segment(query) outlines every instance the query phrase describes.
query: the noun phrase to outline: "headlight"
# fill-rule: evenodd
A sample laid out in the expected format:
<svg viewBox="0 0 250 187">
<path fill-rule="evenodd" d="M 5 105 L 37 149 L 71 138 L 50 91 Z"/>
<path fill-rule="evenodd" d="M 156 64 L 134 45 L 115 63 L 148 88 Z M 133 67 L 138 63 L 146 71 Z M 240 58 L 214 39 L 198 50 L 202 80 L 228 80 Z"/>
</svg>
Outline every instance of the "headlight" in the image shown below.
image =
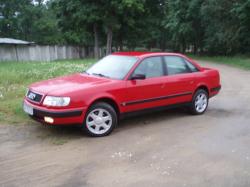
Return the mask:
<svg viewBox="0 0 250 187">
<path fill-rule="evenodd" d="M 46 96 L 43 102 L 43 105 L 52 106 L 68 106 L 70 102 L 70 98 L 68 97 L 58 97 L 50 96 Z"/>
</svg>

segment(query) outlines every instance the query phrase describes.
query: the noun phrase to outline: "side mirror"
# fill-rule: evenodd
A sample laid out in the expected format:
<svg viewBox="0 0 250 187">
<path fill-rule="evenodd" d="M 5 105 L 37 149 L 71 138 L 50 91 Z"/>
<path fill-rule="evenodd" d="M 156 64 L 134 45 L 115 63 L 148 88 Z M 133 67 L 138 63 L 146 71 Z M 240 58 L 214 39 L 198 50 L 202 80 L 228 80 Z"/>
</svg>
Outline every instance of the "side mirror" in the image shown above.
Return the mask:
<svg viewBox="0 0 250 187">
<path fill-rule="evenodd" d="M 146 79 L 146 76 L 143 74 L 136 74 L 132 76 L 131 79 L 132 80 L 142 80 Z"/>
</svg>

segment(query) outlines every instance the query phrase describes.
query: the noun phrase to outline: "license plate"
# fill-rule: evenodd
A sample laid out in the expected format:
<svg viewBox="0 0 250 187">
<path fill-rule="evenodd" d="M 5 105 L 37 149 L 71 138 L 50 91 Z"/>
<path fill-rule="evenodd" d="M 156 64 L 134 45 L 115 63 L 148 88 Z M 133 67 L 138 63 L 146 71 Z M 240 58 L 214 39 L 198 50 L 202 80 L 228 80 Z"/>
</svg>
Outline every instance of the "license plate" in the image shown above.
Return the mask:
<svg viewBox="0 0 250 187">
<path fill-rule="evenodd" d="M 23 105 L 23 109 L 27 114 L 32 115 L 33 115 L 33 108 L 25 103 Z"/>
</svg>

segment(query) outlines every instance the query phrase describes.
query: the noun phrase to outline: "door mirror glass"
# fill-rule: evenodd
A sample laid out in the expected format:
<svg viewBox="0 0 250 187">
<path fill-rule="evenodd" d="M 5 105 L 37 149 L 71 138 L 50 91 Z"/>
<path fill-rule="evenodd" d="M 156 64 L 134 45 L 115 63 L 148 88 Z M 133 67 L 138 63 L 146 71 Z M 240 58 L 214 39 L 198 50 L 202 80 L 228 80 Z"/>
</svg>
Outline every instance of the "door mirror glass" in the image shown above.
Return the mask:
<svg viewBox="0 0 250 187">
<path fill-rule="evenodd" d="M 132 80 L 143 80 L 147 77 L 143 74 L 136 74 L 132 76 L 131 79 Z"/>
</svg>

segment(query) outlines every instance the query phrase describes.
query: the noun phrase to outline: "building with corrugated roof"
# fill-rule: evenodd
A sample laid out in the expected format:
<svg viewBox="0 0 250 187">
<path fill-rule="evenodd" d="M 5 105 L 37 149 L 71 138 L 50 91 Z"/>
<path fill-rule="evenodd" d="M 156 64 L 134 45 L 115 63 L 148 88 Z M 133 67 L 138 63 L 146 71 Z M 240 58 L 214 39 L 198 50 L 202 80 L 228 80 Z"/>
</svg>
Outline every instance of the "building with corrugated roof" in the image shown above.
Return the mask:
<svg viewBox="0 0 250 187">
<path fill-rule="evenodd" d="M 30 42 L 16 39 L 10 38 L 0 38 L 0 46 L 1 44 L 4 45 L 2 44 L 9 45 L 23 45 L 34 44 L 34 42 Z"/>
</svg>

